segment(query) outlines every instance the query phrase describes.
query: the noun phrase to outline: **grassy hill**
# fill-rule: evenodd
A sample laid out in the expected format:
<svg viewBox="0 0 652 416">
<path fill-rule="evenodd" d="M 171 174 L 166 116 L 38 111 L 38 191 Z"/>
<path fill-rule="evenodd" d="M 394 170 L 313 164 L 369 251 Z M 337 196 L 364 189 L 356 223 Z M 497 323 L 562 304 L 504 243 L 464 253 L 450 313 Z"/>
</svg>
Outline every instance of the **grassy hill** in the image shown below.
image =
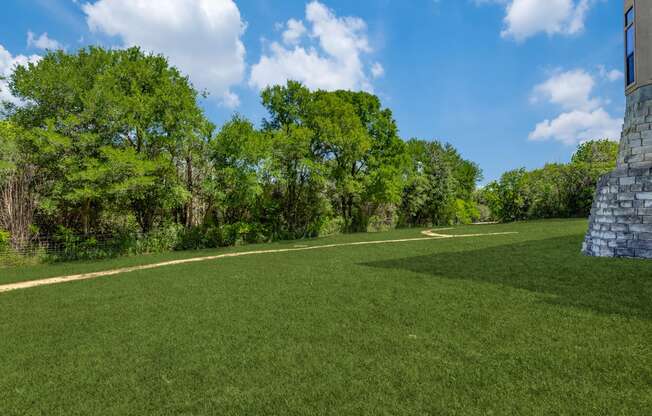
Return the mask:
<svg viewBox="0 0 652 416">
<path fill-rule="evenodd" d="M 652 261 L 585 258 L 579 252 L 587 221 L 566 220 L 455 228 L 450 234 L 515 232 L 519 234 L 414 241 L 261 254 L 171 266 L 0 294 L 0 415 L 205 415 L 214 414 L 351 415 L 621 414 L 646 414 L 652 406 Z M 119 259 L 92 263 L 79 263 L 0 270 L 0 284 L 220 253 L 423 237 L 419 230 L 399 230 L 382 234 L 347 235 L 307 241 Z"/>
</svg>

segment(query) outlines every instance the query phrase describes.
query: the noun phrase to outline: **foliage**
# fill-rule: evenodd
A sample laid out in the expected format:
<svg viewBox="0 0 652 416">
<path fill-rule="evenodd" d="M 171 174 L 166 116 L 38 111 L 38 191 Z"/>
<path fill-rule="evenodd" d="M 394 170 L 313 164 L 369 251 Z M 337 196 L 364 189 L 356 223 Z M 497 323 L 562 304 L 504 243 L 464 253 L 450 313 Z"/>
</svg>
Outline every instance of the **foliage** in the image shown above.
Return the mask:
<svg viewBox="0 0 652 416">
<path fill-rule="evenodd" d="M 401 224 L 410 225 L 438 225 L 454 223 L 464 223 L 473 219 L 469 212 L 465 212 L 467 204 L 471 205 L 476 184 L 481 178 L 481 171 L 474 163 L 462 159 L 458 152 L 450 145 L 443 145 L 436 141 L 429 142 L 413 139 L 407 143 L 407 152 L 411 161 L 407 183 L 403 190 Z"/>
<path fill-rule="evenodd" d="M 481 218 L 480 210 L 474 201 L 467 201 L 460 199 L 456 199 L 454 207 L 454 222 L 457 224 L 470 224 L 479 221 Z"/>
<path fill-rule="evenodd" d="M 605 140 L 594 140 L 581 143 L 572 157 L 571 161 L 573 164 L 586 163 L 592 165 L 605 165 L 608 167 L 614 168 L 618 154 L 619 147 L 618 143 L 613 141 L 604 139 Z"/>
<path fill-rule="evenodd" d="M 51 180 L 49 189 L 44 190 L 44 203 L 54 218 L 48 218 L 52 224 L 61 224 L 88 233 L 100 226 L 98 222 L 104 210 L 133 214 L 143 232 L 147 232 L 173 211 L 182 207 L 190 199 L 177 172 L 188 163 L 180 149 L 189 147 L 190 143 L 207 138 L 212 128 L 196 103 L 197 93 L 188 81 L 161 56 L 144 54 L 140 49 L 113 50 L 91 47 L 70 55 L 62 51 L 48 53 L 38 63 L 16 69 L 10 83 L 12 94 L 27 104 L 14 109 L 11 119 L 25 128 L 47 130 L 67 139 L 54 144 L 47 136 L 37 142 L 45 148 L 59 144 L 55 157 L 40 161 L 40 166 Z"/>
<path fill-rule="evenodd" d="M 345 229 L 345 220 L 341 217 L 333 217 L 328 219 L 327 219 L 322 223 L 318 233 L 318 236 L 322 237 L 336 235 L 342 233 Z"/>
<path fill-rule="evenodd" d="M 570 164 L 547 164 L 543 168 L 530 171 L 519 169 L 505 173 L 500 179 L 487 185 L 480 193 L 479 199 L 491 209 L 493 217 L 502 221 L 510 221 L 543 218 L 588 217 L 594 196 L 595 185 L 600 177 L 612 170 L 616 163 L 617 145 L 611 141 L 601 140 L 587 142 L 580 145 Z"/>
<path fill-rule="evenodd" d="M 8 251 L 10 247 L 10 243 L 11 239 L 10 233 L 8 231 L 0 230 L 0 253 L 4 253 Z"/>
<path fill-rule="evenodd" d="M 50 51 L 38 62 L 18 67 L 9 80 L 10 90 L 24 105 L 8 107 L 7 120 L 0 123 L 0 188 L 20 190 L 7 197 L 13 205 L 28 207 L 21 218 L 12 217 L 2 225 L 25 242 L 37 233 L 54 239 L 64 247 L 58 259 L 84 259 L 299 238 L 347 232 L 384 230 L 404 225 L 464 223 L 475 220 L 472 197 L 482 172 L 473 162 L 464 159 L 451 145 L 418 140 L 402 141 L 391 110 L 384 107 L 378 97 L 365 92 L 339 91 L 312 91 L 296 81 L 263 89 L 260 97 L 267 114 L 260 127 L 236 114 L 216 132 L 199 105 L 200 96 L 187 79 L 162 56 L 145 53 L 137 47 L 121 50 L 91 47 L 74 52 Z"/>
<path fill-rule="evenodd" d="M 263 192 L 262 184 L 264 168 L 263 163 L 267 158 L 269 153 L 261 135 L 248 120 L 236 115 L 233 119 L 226 123 L 209 146 L 210 155 L 209 159 L 212 163 L 210 174 L 205 177 L 203 187 L 209 202 L 208 214 L 212 223 L 232 223 L 240 221 L 254 221 L 258 215 L 258 202 Z"/>
<path fill-rule="evenodd" d="M 262 132 L 270 149 L 270 158 L 267 164 L 265 201 L 263 205 L 270 220 L 273 238 L 299 238 L 317 235 L 323 217 L 328 210 L 327 202 L 324 190 L 326 184 L 325 167 L 320 164 L 313 147 L 315 133 L 307 124 L 309 117 L 309 108 L 314 100 L 314 94 L 297 82 L 288 82 L 287 86 L 269 87 L 262 92 L 262 102 L 269 113 L 269 119 L 264 120 Z"/>
</svg>

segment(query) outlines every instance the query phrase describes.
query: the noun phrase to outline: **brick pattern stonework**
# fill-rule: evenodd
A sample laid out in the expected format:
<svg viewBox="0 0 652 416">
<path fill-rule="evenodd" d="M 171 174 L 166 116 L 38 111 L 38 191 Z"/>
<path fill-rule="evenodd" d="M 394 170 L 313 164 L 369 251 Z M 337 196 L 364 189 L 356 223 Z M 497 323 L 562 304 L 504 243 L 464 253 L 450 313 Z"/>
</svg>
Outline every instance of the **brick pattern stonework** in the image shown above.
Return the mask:
<svg viewBox="0 0 652 416">
<path fill-rule="evenodd" d="M 588 255 L 606 257 L 632 257 L 652 259 L 652 86 L 647 86 L 639 89 L 627 97 L 627 105 L 616 170 L 600 179 L 591 213 L 589 228 L 583 247 L 583 252 Z"/>
</svg>

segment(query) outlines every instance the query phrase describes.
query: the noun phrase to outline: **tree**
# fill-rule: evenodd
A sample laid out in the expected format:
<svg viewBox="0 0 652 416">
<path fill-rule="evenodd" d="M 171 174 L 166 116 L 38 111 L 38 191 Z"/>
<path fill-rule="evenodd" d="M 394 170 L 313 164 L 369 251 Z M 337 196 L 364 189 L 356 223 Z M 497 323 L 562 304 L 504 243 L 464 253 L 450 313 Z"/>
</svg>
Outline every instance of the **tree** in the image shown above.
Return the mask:
<svg viewBox="0 0 652 416">
<path fill-rule="evenodd" d="M 491 182 L 483 190 L 483 199 L 487 202 L 495 217 L 502 221 L 513 221 L 526 219 L 530 206 L 530 198 L 528 192 L 528 175 L 526 169 L 523 168 L 505 172 L 498 181 Z"/>
<path fill-rule="evenodd" d="M 605 139 L 603 140 L 594 140 L 581 143 L 572 157 L 571 162 L 575 164 L 580 163 L 586 163 L 594 165 L 605 165 L 613 168 L 615 166 L 619 148 L 618 143 Z"/>
<path fill-rule="evenodd" d="M 615 167 L 618 150 L 618 144 L 606 140 L 599 140 L 581 143 L 569 164 L 546 164 L 543 168 L 530 171 L 520 170 L 508 172 L 497 182 L 493 182 L 482 191 L 481 196 L 488 203 L 494 216 L 501 221 L 511 221 L 520 219 L 586 217 L 589 215 L 595 192 L 596 183 L 601 176 L 609 172 Z"/>
<path fill-rule="evenodd" d="M 360 231 L 366 230 L 369 217 L 376 214 L 380 214 L 380 208 L 384 206 L 394 206 L 400 204 L 402 191 L 405 183 L 404 174 L 409 162 L 406 152 L 405 143 L 398 137 L 398 129 L 391 110 L 383 107 L 377 96 L 364 92 L 338 91 L 333 94 L 346 103 L 351 105 L 369 139 L 369 149 L 360 157 L 358 170 L 363 189 L 357 201 L 357 219 L 351 218 L 354 222 L 352 229 Z"/>
<path fill-rule="evenodd" d="M 451 206 L 455 199 L 455 184 L 451 168 L 441 145 L 437 142 L 430 142 L 413 139 L 406 144 L 411 161 L 411 170 L 407 185 L 404 190 L 403 201 L 404 218 L 406 222 L 412 225 L 441 224 L 449 222 L 451 214 Z"/>
<path fill-rule="evenodd" d="M 407 184 L 403 191 L 402 208 L 402 223 L 413 225 L 440 224 L 446 224 L 458 221 L 471 221 L 470 213 L 475 211 L 473 197 L 477 182 L 481 177 L 481 170 L 473 163 L 463 159 L 457 151 L 449 144 L 443 145 L 437 141 L 428 141 L 413 139 L 407 142 L 407 151 L 410 161 Z"/>
<path fill-rule="evenodd" d="M 324 215 L 328 208 L 324 199 L 324 190 L 325 184 L 323 167 L 315 152 L 316 134 L 307 123 L 308 113 L 314 98 L 310 91 L 297 82 L 289 81 L 286 86 L 269 87 L 262 92 L 262 101 L 269 113 L 270 118 L 263 121 L 263 134 L 270 149 L 269 178 L 269 192 L 267 200 L 267 210 L 273 221 L 274 235 L 293 238 L 313 235 L 317 232 Z"/>
<path fill-rule="evenodd" d="M 330 196 L 332 205 L 344 222 L 345 229 L 349 231 L 365 230 L 368 218 L 375 213 L 382 204 L 394 204 L 399 202 L 403 183 L 401 176 L 405 161 L 404 144 L 397 135 L 397 127 L 390 110 L 382 108 L 380 101 L 376 96 L 363 92 L 339 91 L 334 92 L 318 91 L 313 93 L 308 106 L 309 111 L 302 115 L 301 123 L 313 131 L 312 146 L 314 154 L 326 168 L 328 177 L 332 185 Z"/>
<path fill-rule="evenodd" d="M 6 121 L 0 121 L 0 227 L 10 232 L 14 247 L 19 248 L 24 247 L 35 234 L 34 223 L 38 210 L 47 209 L 49 201 L 47 197 L 48 191 L 52 187 L 53 176 L 47 166 L 56 166 L 61 159 L 61 155 L 66 147 L 70 145 L 69 140 L 50 129 L 24 129 L 12 122 Z"/>
<path fill-rule="evenodd" d="M 192 223 L 192 194 L 195 190 L 194 155 L 202 151 L 201 143 L 207 141 L 213 128 L 197 104 L 198 95 L 188 80 L 162 56 L 143 53 L 139 48 L 113 50 L 91 47 L 70 55 L 62 51 L 47 53 L 40 62 L 17 68 L 11 78 L 10 86 L 12 94 L 27 104 L 13 109 L 11 119 L 25 128 L 48 128 L 72 141 L 60 160 L 61 168 L 51 167 L 52 174 L 58 173 L 59 177 L 51 198 L 61 212 L 72 210 L 72 216 L 77 218 L 75 226 L 85 232 L 96 226 L 102 211 L 109 203 L 115 209 L 133 213 L 142 231 L 147 232 L 162 218 L 163 213 L 186 205 L 186 223 Z"/>
<path fill-rule="evenodd" d="M 332 198 L 340 214 L 344 220 L 346 229 L 353 230 L 356 205 L 360 204 L 360 197 L 365 190 L 368 168 L 366 157 L 371 148 L 371 138 L 363 126 L 352 104 L 345 101 L 336 94 L 325 92 L 318 92 L 314 99 L 308 124 L 314 134 L 313 144 L 316 154 L 327 167 L 329 179 L 333 182 Z"/>
<path fill-rule="evenodd" d="M 256 130 L 252 123 L 239 115 L 235 115 L 232 119 L 225 124 L 210 145 L 213 173 L 206 180 L 204 185 L 206 192 L 210 197 L 212 215 L 215 222 L 234 223 L 240 221 L 260 222 L 260 213 L 256 209 L 259 199 L 263 192 L 264 161 L 269 158 L 269 150 L 260 132 Z"/>
<path fill-rule="evenodd" d="M 8 231 L 12 245 L 16 248 L 20 248 L 26 245 L 31 236 L 30 228 L 33 222 L 37 202 L 37 196 L 35 191 L 36 169 L 27 159 L 25 153 L 21 152 L 21 145 L 20 141 L 21 131 L 12 124 L 7 122 L 0 122 L 0 231 L 4 230 Z"/>
<path fill-rule="evenodd" d="M 459 152 L 451 144 L 447 143 L 442 148 L 446 162 L 451 168 L 453 176 L 455 180 L 456 198 L 465 201 L 471 201 L 478 182 L 482 180 L 482 171 L 476 163 L 469 160 L 463 159 Z"/>
</svg>

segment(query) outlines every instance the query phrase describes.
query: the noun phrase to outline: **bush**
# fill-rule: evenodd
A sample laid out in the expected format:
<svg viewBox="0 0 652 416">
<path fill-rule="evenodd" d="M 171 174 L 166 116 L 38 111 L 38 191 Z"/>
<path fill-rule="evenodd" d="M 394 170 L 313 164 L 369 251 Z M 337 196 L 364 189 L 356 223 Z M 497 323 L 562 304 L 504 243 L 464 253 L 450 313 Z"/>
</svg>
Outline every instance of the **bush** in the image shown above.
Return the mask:
<svg viewBox="0 0 652 416">
<path fill-rule="evenodd" d="M 184 230 L 180 233 L 178 241 L 175 247 L 176 250 L 195 250 L 213 247 L 217 247 L 219 244 L 219 232 L 218 232 L 216 241 L 211 241 L 209 231 L 214 228 L 200 227 L 192 227 Z"/>
<path fill-rule="evenodd" d="M 179 224 L 170 224 L 159 227 L 137 239 L 135 247 L 131 254 L 141 254 L 167 252 L 175 250 L 179 246 L 181 239 L 181 234 L 184 228 Z"/>
<path fill-rule="evenodd" d="M 480 212 L 475 202 L 456 199 L 454 206 L 454 222 L 457 224 L 470 224 L 479 220 L 481 216 Z"/>
<path fill-rule="evenodd" d="M 270 240 L 268 231 L 261 225 L 256 223 L 252 224 L 244 222 L 238 222 L 236 223 L 223 225 L 221 235 L 221 246 L 235 246 L 247 243 L 260 243 Z"/>
<path fill-rule="evenodd" d="M 476 204 L 477 207 L 479 215 L 478 222 L 490 222 L 495 220 L 495 219 L 492 214 L 491 210 L 487 205 L 481 204 Z"/>
<path fill-rule="evenodd" d="M 551 218 L 588 217 L 599 177 L 611 171 L 615 162 L 611 163 L 603 161 L 614 156 L 614 151 L 609 154 L 596 153 L 595 148 L 606 147 L 611 148 L 613 144 L 606 142 L 599 142 L 595 144 L 583 144 L 571 164 L 547 164 L 543 168 L 530 171 L 519 169 L 505 173 L 499 180 L 491 183 L 478 193 L 477 199 L 490 207 L 494 217 L 501 221 L 508 221 Z M 591 162 L 592 157 L 598 161 Z"/>
<path fill-rule="evenodd" d="M 174 250 L 179 243 L 179 235 L 183 227 L 179 225 L 170 225 L 160 227 L 145 235 L 142 235 L 126 232 L 103 239 L 99 239 L 94 236 L 83 236 L 77 235 L 70 229 L 63 227 L 59 228 L 53 238 L 56 246 L 48 255 L 48 260 L 53 261 L 96 260 L 124 255 L 133 255 L 164 252 Z"/>
<path fill-rule="evenodd" d="M 8 231 L 0 230 L 0 253 L 2 253 L 7 252 L 10 248 L 11 237 L 9 232 Z"/>
<path fill-rule="evenodd" d="M 105 257 L 107 253 L 102 251 L 98 246 L 98 241 L 94 238 L 89 238 L 85 240 L 79 236 L 74 234 L 74 232 L 68 228 L 60 226 L 54 236 L 54 242 L 57 246 L 51 255 L 54 261 L 68 261 L 86 259 L 97 259 Z"/>
<path fill-rule="evenodd" d="M 368 219 L 366 231 L 369 232 L 383 232 L 388 231 L 396 227 L 397 219 L 397 215 L 390 213 L 387 215 L 373 215 Z"/>
<path fill-rule="evenodd" d="M 337 216 L 339 217 L 333 217 L 328 219 L 324 221 L 319 229 L 318 236 L 322 237 L 340 234 L 344 231 L 345 227 L 345 222 L 344 218 Z"/>
<path fill-rule="evenodd" d="M 0 267 L 6 267 L 15 266 L 21 264 L 22 257 L 13 252 L 11 248 L 10 241 L 11 241 L 9 232 L 0 229 Z"/>
<path fill-rule="evenodd" d="M 9 232 L 0 229 L 0 267 L 13 267 L 37 264 L 41 262 L 45 259 L 45 253 L 43 249 L 35 245 L 26 247 L 24 253 L 17 252 L 11 245 L 11 236 Z"/>
</svg>

